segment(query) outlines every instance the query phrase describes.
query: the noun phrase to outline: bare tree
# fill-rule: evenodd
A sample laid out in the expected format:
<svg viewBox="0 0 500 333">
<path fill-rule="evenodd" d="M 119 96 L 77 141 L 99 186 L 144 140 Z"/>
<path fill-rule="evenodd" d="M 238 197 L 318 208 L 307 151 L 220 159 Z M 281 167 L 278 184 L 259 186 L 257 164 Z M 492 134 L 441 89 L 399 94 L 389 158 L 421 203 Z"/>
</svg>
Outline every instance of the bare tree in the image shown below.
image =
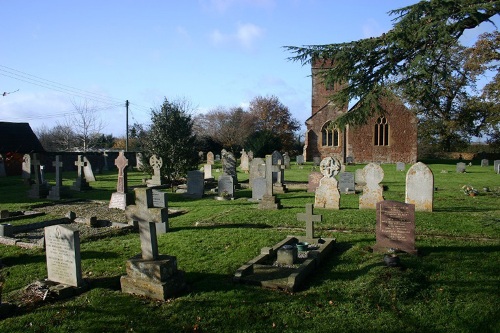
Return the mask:
<svg viewBox="0 0 500 333">
<path fill-rule="evenodd" d="M 75 109 L 75 113 L 74 116 L 66 117 L 63 125 L 58 124 L 59 126 L 69 128 L 74 134 L 77 141 L 77 144 L 82 151 L 86 151 L 93 148 L 94 146 L 99 140 L 101 132 L 104 126 L 100 118 L 97 113 L 97 107 L 91 104 L 86 100 L 79 102 L 72 100 L 72 103 Z"/>
</svg>

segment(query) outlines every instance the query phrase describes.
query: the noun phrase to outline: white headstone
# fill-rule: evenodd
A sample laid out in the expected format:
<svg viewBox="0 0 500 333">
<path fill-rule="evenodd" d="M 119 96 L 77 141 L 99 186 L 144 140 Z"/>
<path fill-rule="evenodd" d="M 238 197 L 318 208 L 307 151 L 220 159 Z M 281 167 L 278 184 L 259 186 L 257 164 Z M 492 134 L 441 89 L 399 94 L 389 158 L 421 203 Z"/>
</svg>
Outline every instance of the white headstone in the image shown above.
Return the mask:
<svg viewBox="0 0 500 333">
<path fill-rule="evenodd" d="M 384 200 L 383 195 L 383 190 L 379 183 L 383 180 L 384 176 L 384 171 L 378 164 L 370 163 L 363 168 L 363 177 L 366 183 L 366 184 L 363 188 L 363 193 L 359 199 L 359 209 L 376 209 L 376 204 L 379 202 Z"/>
<path fill-rule="evenodd" d="M 406 176 L 406 188 L 405 203 L 415 205 L 415 211 L 425 211 L 432 212 L 433 208 L 434 180 L 433 173 L 424 163 L 418 162 L 409 169 Z"/>
</svg>

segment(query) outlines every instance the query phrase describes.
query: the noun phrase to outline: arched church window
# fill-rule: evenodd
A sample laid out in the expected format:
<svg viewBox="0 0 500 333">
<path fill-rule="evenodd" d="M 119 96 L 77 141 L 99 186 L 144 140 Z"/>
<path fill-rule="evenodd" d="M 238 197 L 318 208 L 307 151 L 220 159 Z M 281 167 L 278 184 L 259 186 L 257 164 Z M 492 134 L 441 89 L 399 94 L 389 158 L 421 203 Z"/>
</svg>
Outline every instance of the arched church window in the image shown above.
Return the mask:
<svg viewBox="0 0 500 333">
<path fill-rule="evenodd" d="M 375 124 L 374 131 L 374 145 L 377 146 L 388 146 L 389 144 L 389 126 L 386 118 L 384 117 L 379 117 L 376 122 Z"/>
<path fill-rule="evenodd" d="M 331 122 L 324 124 L 322 131 L 322 146 L 335 146 L 333 147 L 339 146 L 339 133 L 338 129 L 334 128 L 331 128 L 330 123 Z"/>
</svg>

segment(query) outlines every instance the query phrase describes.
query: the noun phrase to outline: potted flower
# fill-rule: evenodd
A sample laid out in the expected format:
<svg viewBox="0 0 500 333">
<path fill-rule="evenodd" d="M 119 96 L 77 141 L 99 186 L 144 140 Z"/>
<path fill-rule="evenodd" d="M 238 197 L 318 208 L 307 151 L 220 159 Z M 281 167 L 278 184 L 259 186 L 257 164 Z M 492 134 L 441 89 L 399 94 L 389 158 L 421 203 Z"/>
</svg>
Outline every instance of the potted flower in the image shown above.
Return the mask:
<svg viewBox="0 0 500 333">
<path fill-rule="evenodd" d="M 462 186 L 462 191 L 463 191 L 465 195 L 474 196 L 476 196 L 478 193 L 479 192 L 475 189 L 474 189 L 472 185 L 466 185 Z"/>
</svg>

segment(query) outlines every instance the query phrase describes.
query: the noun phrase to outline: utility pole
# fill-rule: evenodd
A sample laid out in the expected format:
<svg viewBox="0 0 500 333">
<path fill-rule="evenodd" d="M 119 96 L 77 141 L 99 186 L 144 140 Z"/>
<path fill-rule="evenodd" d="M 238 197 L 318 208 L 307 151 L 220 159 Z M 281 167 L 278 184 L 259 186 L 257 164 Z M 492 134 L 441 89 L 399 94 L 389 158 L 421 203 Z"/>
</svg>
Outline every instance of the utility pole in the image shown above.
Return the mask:
<svg viewBox="0 0 500 333">
<path fill-rule="evenodd" d="M 129 134 L 128 115 L 129 107 L 129 102 L 127 99 L 125 104 L 126 108 L 126 132 L 125 151 L 128 152 L 128 148 Z"/>
</svg>

